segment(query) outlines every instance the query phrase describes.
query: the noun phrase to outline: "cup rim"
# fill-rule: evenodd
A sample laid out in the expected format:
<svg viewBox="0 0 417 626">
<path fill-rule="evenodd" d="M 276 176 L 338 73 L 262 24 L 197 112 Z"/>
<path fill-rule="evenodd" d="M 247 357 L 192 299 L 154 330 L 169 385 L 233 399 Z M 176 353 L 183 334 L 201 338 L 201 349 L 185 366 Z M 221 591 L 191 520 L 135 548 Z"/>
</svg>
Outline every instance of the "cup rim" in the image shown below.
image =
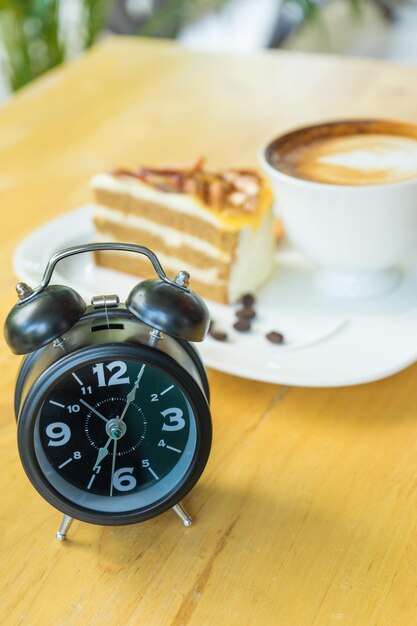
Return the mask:
<svg viewBox="0 0 417 626">
<path fill-rule="evenodd" d="M 355 123 L 370 123 L 374 122 L 383 123 L 414 126 L 416 130 L 416 139 L 417 137 L 417 123 L 395 120 L 388 120 L 384 118 L 351 118 L 349 119 L 337 119 L 301 126 L 293 127 L 286 131 L 262 143 L 258 153 L 258 160 L 265 171 L 272 177 L 277 177 L 302 187 L 310 188 L 319 188 L 336 191 L 341 190 L 356 193 L 366 190 L 381 190 L 394 187 L 409 186 L 417 183 L 417 176 L 412 178 L 396 181 L 380 183 L 374 183 L 358 185 L 340 184 L 336 184 L 310 180 L 296 177 L 286 173 L 274 167 L 270 162 L 267 157 L 268 152 L 276 142 L 296 132 L 302 132 L 325 126 Z"/>
</svg>

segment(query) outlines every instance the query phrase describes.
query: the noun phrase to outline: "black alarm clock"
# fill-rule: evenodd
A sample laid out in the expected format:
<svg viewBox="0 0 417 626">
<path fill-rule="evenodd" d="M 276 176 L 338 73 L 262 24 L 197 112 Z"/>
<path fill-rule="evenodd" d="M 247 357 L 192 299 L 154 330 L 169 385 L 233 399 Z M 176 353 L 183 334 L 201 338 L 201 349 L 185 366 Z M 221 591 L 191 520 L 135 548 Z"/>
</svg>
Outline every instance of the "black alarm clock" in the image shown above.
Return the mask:
<svg viewBox="0 0 417 626">
<path fill-rule="evenodd" d="M 56 254 L 49 260 L 41 284 L 34 290 L 24 283 L 17 284 L 18 302 L 9 313 L 5 325 L 5 338 L 12 351 L 25 356 L 17 378 L 15 400 L 19 451 L 24 470 L 35 488 L 48 502 L 65 514 L 56 537 L 63 540 L 73 519 L 100 525 L 120 525 L 141 522 L 173 508 L 187 527 L 192 521 L 180 502 L 200 478 L 208 459 L 212 437 L 208 382 L 203 364 L 192 342 L 203 341 L 208 328 L 210 314 L 203 300 L 188 288 L 189 274 L 181 271 L 173 281 L 168 278 L 154 253 L 143 246 L 118 243 L 99 243 L 72 247 Z M 122 305 L 116 295 L 94 296 L 89 307 L 75 290 L 67 286 L 49 284 L 57 262 L 70 256 L 97 250 L 115 250 L 146 255 L 152 264 L 159 278 L 139 282 Z"/>
</svg>

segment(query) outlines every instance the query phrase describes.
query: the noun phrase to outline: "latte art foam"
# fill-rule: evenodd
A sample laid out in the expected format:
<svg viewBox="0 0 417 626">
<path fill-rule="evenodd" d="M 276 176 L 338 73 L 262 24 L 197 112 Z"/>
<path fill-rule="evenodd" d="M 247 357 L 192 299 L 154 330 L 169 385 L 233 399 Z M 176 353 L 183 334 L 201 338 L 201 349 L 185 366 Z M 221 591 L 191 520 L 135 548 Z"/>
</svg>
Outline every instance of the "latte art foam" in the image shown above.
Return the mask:
<svg viewBox="0 0 417 626">
<path fill-rule="evenodd" d="M 417 140 L 389 135 L 359 135 L 338 139 L 331 139 L 323 141 L 316 157 L 313 150 L 311 156 L 314 160 L 313 166 L 320 168 L 322 173 L 329 181 L 344 182 L 351 184 L 357 180 L 361 183 L 371 182 L 390 182 L 403 180 L 417 176 Z"/>
<path fill-rule="evenodd" d="M 291 133 L 277 141 L 271 152 L 270 161 L 276 169 L 295 177 L 316 182 L 340 185 L 367 185 L 397 182 L 417 178 L 417 130 L 414 126 L 391 122 L 344 122 L 308 128 Z"/>
</svg>

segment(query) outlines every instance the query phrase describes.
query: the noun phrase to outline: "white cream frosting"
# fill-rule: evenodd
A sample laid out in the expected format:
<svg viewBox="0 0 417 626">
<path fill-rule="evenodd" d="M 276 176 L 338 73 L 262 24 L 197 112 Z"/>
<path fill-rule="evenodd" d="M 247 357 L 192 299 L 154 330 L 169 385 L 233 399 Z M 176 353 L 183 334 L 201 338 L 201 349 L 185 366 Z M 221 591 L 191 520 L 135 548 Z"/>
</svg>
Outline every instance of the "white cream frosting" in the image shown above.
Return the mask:
<svg viewBox="0 0 417 626">
<path fill-rule="evenodd" d="M 191 195 L 172 193 L 167 194 L 166 192 L 160 191 L 142 183 L 136 178 L 126 176 L 124 177 L 116 177 L 110 174 L 102 173 L 96 175 L 92 178 L 91 185 L 94 189 L 101 189 L 115 193 L 128 194 L 141 200 L 167 205 L 174 210 L 210 223 L 217 227 L 222 228 L 222 222 L 213 214 L 208 211 L 203 211 L 200 206 Z"/>
<path fill-rule="evenodd" d="M 218 274 L 218 268 L 216 267 L 206 269 L 199 268 L 172 255 L 167 255 L 157 250 L 156 251 L 158 258 L 168 275 L 176 275 L 180 270 L 185 270 L 191 274 L 191 282 L 193 277 L 194 278 L 204 283 L 211 284 L 220 284 L 225 281 L 220 280 Z M 115 241 L 112 234 L 102 231 L 95 239 L 99 242 Z"/>
<path fill-rule="evenodd" d="M 236 259 L 232 266 L 227 288 L 230 302 L 234 302 L 245 293 L 256 291 L 266 280 L 274 263 L 274 241 L 271 235 L 272 221 L 272 216 L 269 216 L 263 223 L 260 229 L 255 233 L 249 228 L 243 229 L 240 234 L 240 239 Z M 201 269 L 172 255 L 168 255 L 156 250 L 158 258 L 168 275 L 174 275 L 184 269 L 191 274 L 191 288 L 193 278 L 209 285 L 222 285 L 226 282 L 219 278 L 217 267 Z M 96 241 L 113 241 L 113 236 L 109 233 L 101 232 Z"/>
<path fill-rule="evenodd" d="M 236 253 L 236 259 L 231 269 L 231 273 L 229 279 L 228 289 L 229 301 L 233 302 L 246 293 L 254 292 L 265 282 L 269 275 L 274 264 L 275 250 L 275 243 L 273 235 L 273 214 L 268 214 L 263 221 L 259 229 L 254 231 L 250 228 L 245 228 L 240 231 L 240 238 Z"/>
<path fill-rule="evenodd" d="M 142 230 L 163 239 L 165 244 L 172 248 L 178 248 L 184 245 L 194 250 L 200 251 L 212 258 L 227 262 L 231 259 L 230 255 L 204 240 L 198 237 L 161 224 L 142 217 L 137 215 L 129 214 L 126 215 L 117 210 L 95 204 L 94 209 L 95 215 L 112 223 Z"/>
</svg>

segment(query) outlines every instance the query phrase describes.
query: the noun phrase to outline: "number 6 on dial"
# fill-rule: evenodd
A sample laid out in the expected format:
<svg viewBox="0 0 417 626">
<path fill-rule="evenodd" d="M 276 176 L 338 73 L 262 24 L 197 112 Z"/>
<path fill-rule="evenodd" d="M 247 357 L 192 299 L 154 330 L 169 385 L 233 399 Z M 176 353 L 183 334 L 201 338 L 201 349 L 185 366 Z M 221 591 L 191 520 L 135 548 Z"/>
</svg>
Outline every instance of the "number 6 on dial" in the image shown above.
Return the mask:
<svg viewBox="0 0 417 626">
<path fill-rule="evenodd" d="M 113 487 L 119 491 L 129 491 L 135 488 L 137 484 L 137 482 L 134 476 L 132 476 L 134 469 L 133 467 L 127 467 L 118 469 L 114 474 L 113 479 Z"/>
</svg>

